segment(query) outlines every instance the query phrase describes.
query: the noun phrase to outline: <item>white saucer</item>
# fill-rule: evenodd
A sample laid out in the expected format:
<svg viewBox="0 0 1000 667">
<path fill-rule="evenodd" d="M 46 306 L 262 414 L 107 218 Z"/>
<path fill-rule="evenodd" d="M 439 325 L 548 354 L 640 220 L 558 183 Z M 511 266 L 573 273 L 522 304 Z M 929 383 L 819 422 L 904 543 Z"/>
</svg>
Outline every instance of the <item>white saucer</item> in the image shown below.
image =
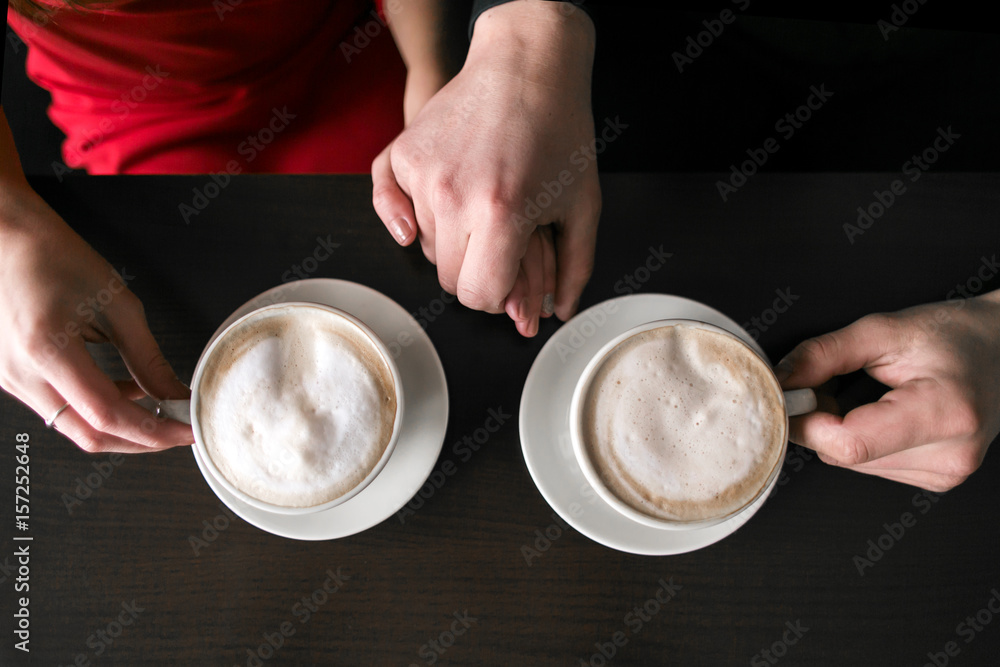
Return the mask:
<svg viewBox="0 0 1000 667">
<path fill-rule="evenodd" d="M 606 301 L 578 314 L 558 330 L 544 345 L 527 376 L 520 405 L 519 426 L 523 454 L 530 474 L 544 499 L 569 525 L 598 543 L 626 552 L 644 555 L 671 555 L 693 551 L 710 545 L 737 531 L 763 504 L 777 480 L 776 475 L 768 491 L 741 513 L 722 523 L 709 527 L 682 531 L 649 527 L 624 516 L 600 498 L 587 481 L 574 456 L 569 433 L 569 409 L 574 388 L 588 361 L 605 343 L 634 326 L 657 319 L 694 319 L 714 324 L 742 338 L 766 359 L 763 351 L 736 322 L 704 304 L 673 295 L 645 294 L 624 296 Z"/>
<path fill-rule="evenodd" d="M 319 303 L 342 309 L 366 323 L 382 340 L 393 355 L 402 379 L 406 402 L 401 435 L 386 466 L 373 481 L 353 498 L 325 511 L 302 515 L 280 515 L 250 506 L 236 499 L 206 473 L 204 464 L 194 448 L 196 462 L 216 495 L 236 514 L 254 526 L 276 535 L 303 540 L 328 540 L 352 535 L 374 526 L 391 516 L 410 501 L 427 479 L 442 449 L 448 418 L 448 393 L 443 367 L 430 339 L 416 321 L 401 306 L 380 292 L 353 282 L 331 279 L 309 279 L 285 284 L 267 291 L 237 309 L 212 336 L 212 341 L 233 321 L 247 312 L 269 303 L 299 301 Z"/>
</svg>

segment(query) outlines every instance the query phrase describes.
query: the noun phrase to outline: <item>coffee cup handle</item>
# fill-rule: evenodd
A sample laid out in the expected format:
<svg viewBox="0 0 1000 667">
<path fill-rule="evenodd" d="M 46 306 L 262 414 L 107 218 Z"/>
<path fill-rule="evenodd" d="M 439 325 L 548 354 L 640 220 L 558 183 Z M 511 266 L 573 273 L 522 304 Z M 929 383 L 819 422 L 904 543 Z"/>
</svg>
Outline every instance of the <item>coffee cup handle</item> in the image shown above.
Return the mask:
<svg viewBox="0 0 1000 667">
<path fill-rule="evenodd" d="M 813 390 L 808 388 L 783 391 L 787 416 L 796 416 L 808 413 L 817 409 L 817 401 L 816 396 Z"/>
<path fill-rule="evenodd" d="M 158 417 L 165 417 L 179 421 L 187 424 L 191 424 L 190 409 L 190 400 L 168 400 L 158 401 L 151 397 L 147 396 L 135 401 L 140 406 L 154 413 Z"/>
</svg>

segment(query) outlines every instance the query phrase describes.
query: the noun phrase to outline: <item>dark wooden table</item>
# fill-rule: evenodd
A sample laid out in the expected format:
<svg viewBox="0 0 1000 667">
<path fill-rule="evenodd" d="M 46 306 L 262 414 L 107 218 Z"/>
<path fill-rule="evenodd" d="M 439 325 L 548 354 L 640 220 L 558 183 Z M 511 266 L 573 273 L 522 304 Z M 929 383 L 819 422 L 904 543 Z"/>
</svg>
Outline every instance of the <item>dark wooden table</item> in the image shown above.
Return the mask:
<svg viewBox="0 0 1000 667">
<path fill-rule="evenodd" d="M 553 513 L 534 486 L 522 459 L 516 419 L 511 418 L 466 462 L 455 456 L 451 445 L 482 426 L 491 408 L 516 415 L 522 384 L 535 356 L 559 323 L 547 321 L 534 341 L 519 338 L 508 320 L 451 304 L 426 325 L 448 375 L 451 416 L 438 468 L 453 467 L 444 484 L 404 523 L 395 517 L 350 538 L 314 543 L 277 538 L 225 513 L 186 449 L 123 459 L 85 455 L 10 396 L 0 397 L 0 619 L 0 663 L 5 665 L 538 664 L 789 664 L 994 664 L 1000 651 L 1000 616 L 987 609 L 1000 603 L 1000 460 L 995 450 L 966 484 L 938 498 L 909 487 L 827 466 L 792 447 L 778 491 L 746 526 L 710 548 L 673 557 L 643 557 L 612 550 L 566 528 L 529 564 L 521 551 L 554 523 Z M 596 272 L 583 298 L 584 307 L 618 295 L 630 276 L 640 293 L 675 293 L 705 302 L 741 322 L 761 320 L 760 343 L 775 360 L 803 338 L 842 326 L 867 313 L 943 299 L 957 285 L 967 286 L 1000 251 L 1000 175 L 928 173 L 908 188 L 882 216 L 851 243 L 844 228 L 901 174 L 757 174 L 724 204 L 715 188 L 718 175 L 613 175 L 602 178 L 605 200 Z M 396 247 L 371 210 L 368 177 L 263 177 L 236 177 L 187 225 L 177 210 L 209 181 L 202 177 L 40 179 L 35 186 L 114 266 L 135 276 L 129 285 L 144 301 L 152 330 L 182 379 L 190 379 L 199 352 L 218 324 L 243 301 L 281 282 L 284 273 L 313 252 L 319 236 L 341 245 L 308 275 L 341 278 L 371 285 L 416 314 L 442 296 L 434 268 L 415 250 Z M 14 529 L 15 436 L 30 435 L 30 528 Z M 13 649 L 19 596 L 30 595 L 30 656 Z M 30 593 L 17 593 L 17 548 L 30 543 Z M 673 254 L 659 271 L 639 273 L 653 247 Z M 793 295 L 785 313 L 768 312 L 780 294 Z M 846 389 L 862 395 L 872 389 L 851 378 Z M 995 275 L 977 286 L 980 292 L 1000 287 Z"/>
</svg>

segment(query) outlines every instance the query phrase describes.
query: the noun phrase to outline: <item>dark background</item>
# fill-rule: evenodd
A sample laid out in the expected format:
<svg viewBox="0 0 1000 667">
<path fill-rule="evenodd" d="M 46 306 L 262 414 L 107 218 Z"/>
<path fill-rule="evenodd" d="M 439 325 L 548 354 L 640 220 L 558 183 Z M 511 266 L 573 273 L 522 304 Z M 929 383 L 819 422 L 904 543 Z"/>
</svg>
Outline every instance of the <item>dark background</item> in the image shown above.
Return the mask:
<svg viewBox="0 0 1000 667">
<path fill-rule="evenodd" d="M 607 665 L 762 665 L 762 651 L 782 642 L 788 622 L 809 628 L 777 665 L 922 665 L 951 640 L 961 648 L 951 667 L 993 667 L 1000 652 L 1000 613 L 967 643 L 955 628 L 1000 590 L 1000 456 L 995 442 L 980 471 L 932 504 L 912 487 L 828 466 L 794 447 L 778 487 L 758 514 L 732 536 L 700 551 L 669 557 L 637 556 L 603 546 L 571 529 L 552 532 L 555 519 L 524 465 L 516 419 L 512 418 L 467 462 L 456 457 L 454 445 L 482 426 L 490 408 L 515 415 L 528 369 L 559 323 L 548 319 L 534 340 L 517 336 L 508 320 L 451 304 L 425 328 L 442 360 L 449 387 L 450 416 L 437 471 L 450 462 L 458 469 L 404 523 L 394 516 L 354 536 L 314 543 L 283 539 L 234 519 L 197 553 L 191 543 L 222 512 L 187 448 L 128 458 L 81 504 L 67 507 L 65 499 L 110 456 L 85 454 L 12 397 L 0 398 L 0 567 L 14 563 L 13 444 L 16 433 L 31 434 L 32 639 L 30 660 L 13 649 L 14 578 L 0 571 L 0 665 L 65 666 L 81 653 L 94 665 L 205 665 L 258 667 L 246 656 L 288 620 L 297 631 L 265 665 L 431 665 L 420 651 L 466 609 L 478 621 L 433 665 L 602 665 L 593 655 L 619 631 L 629 640 Z M 875 188 L 886 188 L 888 174 L 760 174 L 725 205 L 716 194 L 712 174 L 606 174 L 597 266 L 581 302 L 585 308 L 617 296 L 619 281 L 644 267 L 652 246 L 673 253 L 662 269 L 651 273 L 639 293 L 673 293 L 703 301 L 742 323 L 769 310 L 779 289 L 799 297 L 759 338 L 773 360 L 804 338 L 840 327 L 865 314 L 940 300 L 957 284 L 966 285 L 999 250 L 1000 174 L 928 173 L 853 245 L 841 229 Z M 182 379 L 189 381 L 201 350 L 218 323 L 247 299 L 273 286 L 327 235 L 342 246 L 313 275 L 358 281 L 384 293 L 412 314 L 441 297 L 435 270 L 416 248 L 396 247 L 370 207 L 370 178 L 359 176 L 240 176 L 188 226 L 177 212 L 205 176 L 36 178 L 38 192 L 117 268 L 126 267 L 162 350 Z M 351 579 L 304 625 L 290 609 L 340 566 Z M 134 599 L 145 611 L 100 657 L 88 641 Z M 636 633 L 623 618 L 655 595 L 662 579 L 684 587 Z M 856 562 L 880 539 L 889 547 L 859 574 Z M 898 541 L 884 536 L 906 511 L 916 518 Z M 545 549 L 529 565 L 522 548 Z M 1000 289 L 1000 274 L 975 289 Z M 539 533 L 558 535 L 546 549 Z"/>
<path fill-rule="evenodd" d="M 594 81 L 594 114 L 599 129 L 605 118 L 620 118 L 630 129 L 600 157 L 601 171 L 726 171 L 775 132 L 774 122 L 806 101 L 810 86 L 824 84 L 834 97 L 765 165 L 765 171 L 895 171 L 914 152 L 925 148 L 938 126 L 952 125 L 965 138 L 935 170 L 994 170 L 1000 144 L 1000 40 L 997 25 L 968 3 L 912 2 L 920 8 L 886 40 L 876 23 L 890 18 L 897 3 L 872 3 L 868 9 L 805 6 L 779 2 L 750 2 L 746 13 L 735 3 L 680 3 L 693 11 L 668 11 L 655 3 L 630 3 L 627 9 L 604 8 L 598 15 L 598 42 Z M 42 114 L 49 97 L 24 77 L 25 48 L 9 31 L 5 47 L 3 103 L 28 174 L 51 173 L 61 135 Z M 705 29 L 703 21 L 716 19 L 724 8 L 738 17 L 681 73 L 671 57 Z"/>
<path fill-rule="evenodd" d="M 70 515 L 62 498 L 108 456 L 88 457 L 13 398 L 0 395 L 0 443 L 8 452 L 17 432 L 32 437 L 33 654 L 28 662 L 12 649 L 12 581 L 0 573 L 0 664 L 64 665 L 84 653 L 97 665 L 247 664 L 247 652 L 291 617 L 290 606 L 340 566 L 353 578 L 266 664 L 428 664 L 418 652 L 466 608 L 478 623 L 435 664 L 577 665 L 623 629 L 629 640 L 608 665 L 747 665 L 781 640 L 788 622 L 810 628 L 777 665 L 921 665 L 952 640 L 961 648 L 952 666 L 993 665 L 1000 654 L 1000 615 L 966 644 L 955 628 L 1000 589 L 1000 516 L 996 509 L 1000 463 L 995 444 L 980 471 L 932 505 L 918 504 L 914 488 L 823 465 L 794 447 L 780 488 L 746 527 L 707 549 L 664 559 L 620 553 L 568 529 L 529 567 L 520 550 L 554 522 L 524 465 L 516 424 L 507 424 L 405 524 L 393 517 L 355 536 L 317 544 L 281 539 L 236 519 L 200 554 L 189 543 L 221 510 L 186 449 L 130 458 Z M 844 325 L 863 315 L 943 299 L 955 284 L 966 284 L 1000 248 L 1000 176 L 963 172 L 996 171 L 999 43 L 986 17 L 927 0 L 905 28 L 884 41 L 874 23 L 893 11 L 889 2 L 850 16 L 831 7 L 777 11 L 757 3 L 681 74 L 670 59 L 724 4 L 696 14 L 634 10 L 601 17 L 595 84 L 595 119 L 618 118 L 630 128 L 600 157 L 605 197 L 597 267 L 583 298 L 584 308 L 618 295 L 614 286 L 661 245 L 675 256 L 641 290 L 678 294 L 708 303 L 742 323 L 768 309 L 780 288 L 802 298 L 759 338 L 773 360 L 803 339 Z M 284 270 L 312 250 L 316 236 L 334 232 L 343 249 L 316 274 L 370 284 L 413 312 L 441 295 L 434 269 L 415 248 L 400 250 L 385 233 L 371 209 L 367 177 L 239 177 L 192 225 L 184 225 L 176 209 L 203 177 L 53 177 L 59 137 L 42 116 L 46 96 L 17 78 L 23 66 L 7 41 L 3 101 L 37 191 L 115 266 L 131 270 L 154 334 L 182 379 L 189 379 L 204 343 L 221 320 L 246 299 L 276 284 Z M 451 415 L 438 470 L 459 440 L 482 425 L 487 409 L 516 407 L 531 362 L 559 324 L 548 320 L 534 340 L 520 339 L 503 319 L 451 305 L 428 329 L 448 375 Z M 811 85 L 825 84 L 835 95 L 728 204 L 721 203 L 713 182 L 774 133 L 774 121 L 804 102 Z M 871 229 L 850 245 L 841 228 L 900 172 L 900 165 L 949 125 L 964 137 Z M 86 642 L 134 598 L 145 611 L 98 660 Z M 684 586 L 678 596 L 633 635 L 623 623 L 624 615 L 656 594 L 661 577 Z M 862 577 L 854 562 L 906 511 L 917 521 Z M 5 457 L 0 485 L 0 565 L 11 554 L 13 466 Z M 982 289 L 1000 288 L 995 276 Z"/>
</svg>

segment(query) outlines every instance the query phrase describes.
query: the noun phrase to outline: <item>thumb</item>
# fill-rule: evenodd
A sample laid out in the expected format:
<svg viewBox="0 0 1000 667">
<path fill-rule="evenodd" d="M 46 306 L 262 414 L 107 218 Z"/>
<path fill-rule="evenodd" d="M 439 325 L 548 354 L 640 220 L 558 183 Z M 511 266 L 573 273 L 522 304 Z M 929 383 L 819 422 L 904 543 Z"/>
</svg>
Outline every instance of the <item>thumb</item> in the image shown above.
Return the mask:
<svg viewBox="0 0 1000 667">
<path fill-rule="evenodd" d="M 880 316 L 866 316 L 846 327 L 805 341 L 798 345 L 775 366 L 775 373 L 784 389 L 815 387 L 837 376 L 878 365 L 892 345 L 892 332 Z"/>
<path fill-rule="evenodd" d="M 186 399 L 190 397 L 190 390 L 177 377 L 174 371 L 163 355 L 156 341 L 152 336 L 141 307 L 131 308 L 119 313 L 113 324 L 113 341 L 118 349 L 129 371 L 143 391 L 148 395 L 159 400 L 174 399 Z"/>
<path fill-rule="evenodd" d="M 868 462 L 921 445 L 945 440 L 949 437 L 950 415 L 954 411 L 946 398 L 940 395 L 935 382 L 927 380 L 912 380 L 886 393 L 880 400 L 855 408 L 842 418 L 828 413 L 816 412 L 790 419 L 790 440 L 823 454 L 843 465 L 855 465 Z"/>
<path fill-rule="evenodd" d="M 402 246 L 408 246 L 415 240 L 417 229 L 414 223 L 416 219 L 412 203 L 397 182 L 391 163 L 391 149 L 393 144 L 389 144 L 375 159 L 372 164 L 373 193 L 372 197 L 374 209 L 393 238 Z"/>
</svg>

